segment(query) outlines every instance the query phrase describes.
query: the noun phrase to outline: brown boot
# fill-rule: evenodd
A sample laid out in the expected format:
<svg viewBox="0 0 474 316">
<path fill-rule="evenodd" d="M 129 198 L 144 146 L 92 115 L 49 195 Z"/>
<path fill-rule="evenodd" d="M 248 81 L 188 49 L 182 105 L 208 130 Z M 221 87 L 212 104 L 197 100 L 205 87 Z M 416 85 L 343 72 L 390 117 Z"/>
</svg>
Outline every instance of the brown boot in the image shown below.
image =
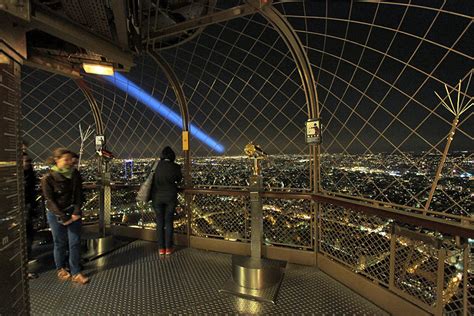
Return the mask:
<svg viewBox="0 0 474 316">
<path fill-rule="evenodd" d="M 77 275 L 72 276 L 72 282 L 78 283 L 83 285 L 89 282 L 89 278 L 80 273 L 76 274 Z"/>
<path fill-rule="evenodd" d="M 68 280 L 71 276 L 71 275 L 68 271 L 63 268 L 62 268 L 58 270 L 57 273 L 58 278 L 63 281 Z"/>
</svg>

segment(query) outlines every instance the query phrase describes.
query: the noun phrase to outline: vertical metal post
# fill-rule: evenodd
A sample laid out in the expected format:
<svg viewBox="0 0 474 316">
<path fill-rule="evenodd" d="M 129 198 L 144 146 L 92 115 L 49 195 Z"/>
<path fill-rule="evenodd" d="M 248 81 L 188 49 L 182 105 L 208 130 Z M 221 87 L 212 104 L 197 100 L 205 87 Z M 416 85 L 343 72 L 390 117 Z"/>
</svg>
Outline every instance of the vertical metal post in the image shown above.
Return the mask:
<svg viewBox="0 0 474 316">
<path fill-rule="evenodd" d="M 0 33 L 0 113 L 2 113 L 0 120 L 0 142 L 1 146 L 0 157 L 0 179 L 2 186 L 0 193 L 0 277 L 4 294 L 0 296 L 0 314 L 29 314 L 29 291 L 27 279 L 27 262 L 24 195 L 23 174 L 21 150 L 21 134 L 20 82 L 21 68 L 19 62 L 3 51 L 4 46 L 2 35 Z"/>
<path fill-rule="evenodd" d="M 191 247 L 192 225 L 192 195 L 185 193 L 184 197 L 185 203 L 185 210 L 187 218 L 187 227 L 186 231 L 187 235 L 187 247 Z M 191 161 L 189 147 L 188 150 L 184 150 L 184 158 L 185 170 L 184 183 L 186 188 L 192 188 L 191 165 Z"/>
<path fill-rule="evenodd" d="M 191 247 L 192 226 L 192 204 L 191 206 L 192 199 L 192 195 L 190 194 L 185 194 L 185 210 L 187 218 L 187 225 L 186 229 L 187 239 L 187 247 Z"/>
<path fill-rule="evenodd" d="M 261 175 L 252 175 L 250 178 L 250 192 L 251 214 L 251 258 L 261 258 L 262 252 L 263 230 L 263 218 L 262 203 L 260 193 L 262 189 L 262 179 Z M 253 159 L 256 161 L 258 159 Z"/>
<path fill-rule="evenodd" d="M 446 255 L 446 249 L 442 248 L 438 250 L 438 262 L 437 273 L 436 296 L 436 300 L 435 315 L 442 315 L 444 306 L 443 301 L 444 279 L 444 263 Z"/>
<path fill-rule="evenodd" d="M 468 242 L 466 242 L 464 246 L 463 269 L 463 316 L 467 316 L 469 311 L 468 290 L 469 281 L 468 276 L 468 272 L 470 264 L 470 247 Z"/>
<path fill-rule="evenodd" d="M 395 288 L 395 264 L 396 246 L 396 242 L 397 236 L 394 231 L 394 227 L 392 230 L 390 242 L 390 260 L 389 281 L 389 289 L 392 290 Z"/>
<path fill-rule="evenodd" d="M 105 193 L 104 189 L 105 187 L 104 182 L 105 184 L 104 173 L 105 173 L 103 164 L 104 160 L 101 156 L 97 159 L 99 160 L 98 165 L 98 172 L 99 178 L 97 187 L 99 191 L 99 236 L 104 238 L 105 234 Z"/>
<path fill-rule="evenodd" d="M 319 225 L 318 224 L 318 217 L 320 214 L 319 210 L 320 206 L 320 204 L 315 202 L 316 201 L 311 201 L 310 204 L 310 208 L 312 220 L 311 227 L 312 227 L 311 232 L 311 238 L 314 249 L 315 259 L 316 259 L 317 254 L 319 251 L 319 238 L 320 238 L 318 230 Z"/>
<path fill-rule="evenodd" d="M 104 174 L 103 178 L 104 204 L 104 235 L 102 236 L 105 236 L 106 231 L 109 227 L 110 229 L 111 221 L 111 200 L 112 196 L 110 182 L 110 178 L 111 176 L 109 171 L 107 170 Z"/>
</svg>

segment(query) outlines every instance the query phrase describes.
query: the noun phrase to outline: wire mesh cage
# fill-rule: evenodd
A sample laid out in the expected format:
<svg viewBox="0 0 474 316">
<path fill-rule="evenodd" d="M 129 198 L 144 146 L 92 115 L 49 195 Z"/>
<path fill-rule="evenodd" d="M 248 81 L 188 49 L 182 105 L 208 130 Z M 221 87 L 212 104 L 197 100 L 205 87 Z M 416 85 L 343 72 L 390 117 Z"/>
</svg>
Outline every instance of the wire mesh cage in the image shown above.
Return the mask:
<svg viewBox="0 0 474 316">
<path fill-rule="evenodd" d="M 248 241 L 250 237 L 249 233 L 250 231 L 250 201 L 248 197 L 244 196 L 203 195 L 197 194 L 192 197 L 191 208 L 192 219 L 191 224 L 192 233 L 194 236 L 207 237 L 214 237 L 227 240 L 236 241 Z"/>
<path fill-rule="evenodd" d="M 127 85 L 125 89 L 102 77 L 87 75 L 85 79 L 101 109 L 109 148 L 119 158 L 110 165 L 113 182 L 134 186 L 144 181 L 153 161 L 166 144 L 178 151 L 181 147 L 181 125 L 169 119 L 181 110 L 176 93 L 152 54 L 157 54 L 171 67 L 185 96 L 190 122 L 190 166 L 191 186 L 196 188 L 245 191 L 249 184 L 250 162 L 243 155 L 243 147 L 250 142 L 260 145 L 271 157 L 262 167 L 264 191 L 277 192 L 313 192 L 316 188 L 322 193 L 448 223 L 472 224 L 472 176 L 474 172 L 472 140 L 472 24 L 473 8 L 462 1 L 273 1 L 273 8 L 286 19 L 307 57 L 317 91 L 317 109 L 311 109 L 296 58 L 274 24 L 262 14 L 253 14 L 195 29 L 161 40 L 153 39 L 154 25 L 150 20 L 144 42 L 151 45 L 135 60 L 136 66 L 121 79 Z M 323 203 L 316 214 L 308 200 L 264 198 L 265 242 L 278 246 L 319 251 L 357 273 L 388 287 L 392 277 L 394 288 L 432 311 L 442 301 L 445 314 L 473 313 L 472 248 L 461 248 L 447 236 L 435 236 L 448 240 L 439 249 L 406 237 L 394 237 L 389 219 L 361 214 L 351 209 Z M 56 145 L 79 149 L 79 136 L 76 125 L 93 126 L 94 122 L 84 96 L 73 80 L 25 67 L 22 81 L 25 137 L 32 140 L 29 149 L 38 165 Z M 186 232 L 189 219 L 193 236 L 248 242 L 250 237 L 250 200 L 242 195 L 220 194 L 193 194 L 187 206 L 185 196 L 180 196 L 175 225 L 176 232 Z M 156 218 L 150 205 L 141 209 L 132 203 L 133 188 L 112 189 L 112 222 L 152 229 Z M 312 152 L 304 140 L 305 120 L 316 117 L 322 121 L 322 144 Z M 93 142 L 89 141 L 85 146 L 84 177 L 94 181 L 95 167 Z M 228 9 L 245 1 L 213 1 L 199 9 L 200 14 Z M 168 14 L 177 8 L 157 1 L 143 13 L 145 21 L 157 7 Z M 430 236 L 436 233 L 407 226 L 408 230 Z M 87 193 L 91 212 L 96 207 L 93 193 Z M 441 263 L 444 267 L 442 281 L 439 276 Z M 391 258 L 395 269 L 390 275 Z"/>
<path fill-rule="evenodd" d="M 355 272 L 362 274 L 383 284 L 388 285 L 389 280 L 390 256 L 391 221 L 375 216 L 371 216 L 363 215 L 355 211 L 341 207 L 328 204 L 323 204 L 320 209 L 319 222 L 319 250 L 347 266 Z"/>
<path fill-rule="evenodd" d="M 262 202 L 263 206 L 264 243 L 281 246 L 300 248 L 309 250 L 313 249 L 314 240 L 313 237 L 314 217 L 311 205 L 311 201 L 307 200 L 288 200 L 282 199 L 264 198 Z"/>
</svg>

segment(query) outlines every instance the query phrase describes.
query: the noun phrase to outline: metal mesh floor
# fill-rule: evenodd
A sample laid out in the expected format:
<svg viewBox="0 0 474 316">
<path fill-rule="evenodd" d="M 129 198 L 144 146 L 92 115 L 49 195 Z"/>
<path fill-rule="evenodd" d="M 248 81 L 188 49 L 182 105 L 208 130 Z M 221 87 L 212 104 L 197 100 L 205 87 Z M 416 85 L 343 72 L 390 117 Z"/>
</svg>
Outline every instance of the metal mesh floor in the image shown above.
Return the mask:
<svg viewBox="0 0 474 316">
<path fill-rule="evenodd" d="M 231 275 L 231 255 L 184 248 L 169 257 L 159 257 L 155 243 L 136 241 L 112 253 L 85 265 L 85 273 L 92 277 L 91 283 L 85 286 L 81 286 L 57 280 L 54 269 L 40 274 L 40 278 L 30 281 L 31 306 L 32 314 L 71 314 L 86 315 L 109 314 L 193 314 L 215 313 L 244 314 L 267 313 L 299 314 L 303 313 L 324 314 L 351 314 L 386 315 L 387 313 L 317 269 L 312 267 L 289 264 L 279 294 L 276 305 L 251 301 L 219 293 L 219 289 Z"/>
</svg>

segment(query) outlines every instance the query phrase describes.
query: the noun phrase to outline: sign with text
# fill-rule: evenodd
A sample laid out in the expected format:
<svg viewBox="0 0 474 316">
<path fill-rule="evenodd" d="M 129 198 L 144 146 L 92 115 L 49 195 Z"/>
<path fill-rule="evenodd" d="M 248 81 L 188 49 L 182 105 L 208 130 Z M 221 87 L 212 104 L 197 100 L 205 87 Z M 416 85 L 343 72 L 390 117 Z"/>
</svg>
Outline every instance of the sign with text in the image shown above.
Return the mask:
<svg viewBox="0 0 474 316">
<path fill-rule="evenodd" d="M 105 136 L 101 135 L 97 135 L 95 138 L 95 140 L 96 150 L 100 150 L 105 144 Z"/>
<path fill-rule="evenodd" d="M 321 144 L 321 126 L 320 119 L 318 118 L 316 119 L 310 119 L 306 121 L 306 143 L 311 144 Z"/>
</svg>

